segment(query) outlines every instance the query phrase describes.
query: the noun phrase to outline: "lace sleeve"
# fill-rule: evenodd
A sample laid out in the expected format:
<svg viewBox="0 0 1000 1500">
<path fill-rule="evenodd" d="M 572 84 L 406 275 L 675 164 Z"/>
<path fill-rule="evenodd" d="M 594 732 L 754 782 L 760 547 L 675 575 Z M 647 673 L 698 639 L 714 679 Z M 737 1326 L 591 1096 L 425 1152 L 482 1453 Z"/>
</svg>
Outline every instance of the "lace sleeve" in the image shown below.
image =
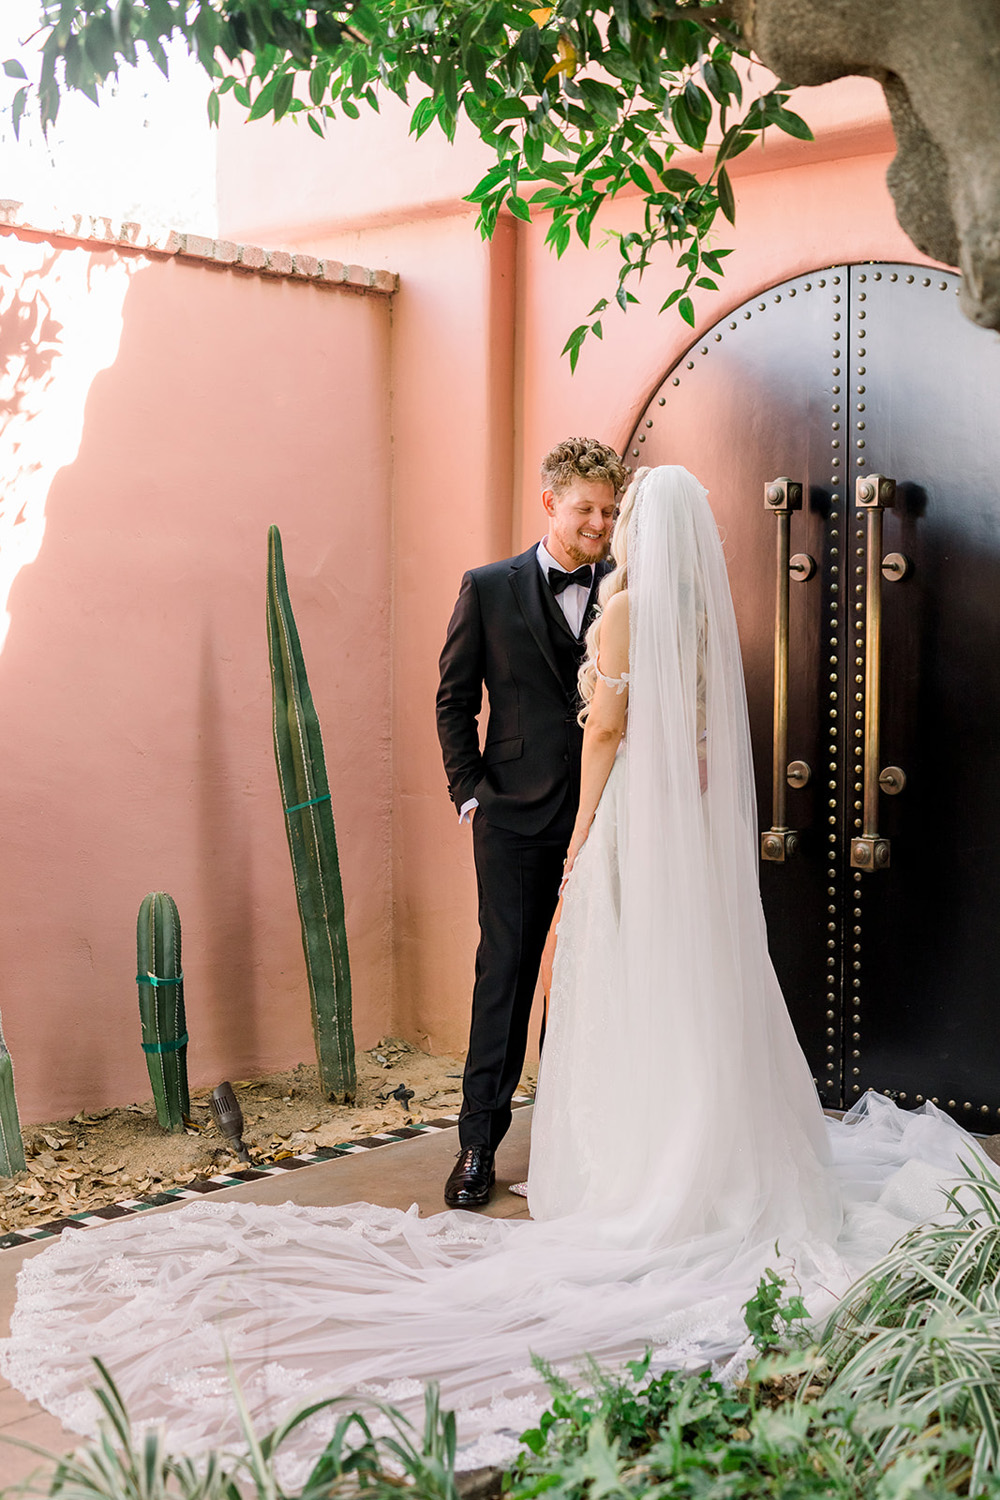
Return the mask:
<svg viewBox="0 0 1000 1500">
<path fill-rule="evenodd" d="M 597 677 L 602 681 L 615 688 L 616 694 L 620 695 L 628 688 L 630 675 L 627 671 L 620 676 L 610 676 L 601 671 L 599 664 L 599 660 L 595 660 L 595 669 Z"/>
</svg>

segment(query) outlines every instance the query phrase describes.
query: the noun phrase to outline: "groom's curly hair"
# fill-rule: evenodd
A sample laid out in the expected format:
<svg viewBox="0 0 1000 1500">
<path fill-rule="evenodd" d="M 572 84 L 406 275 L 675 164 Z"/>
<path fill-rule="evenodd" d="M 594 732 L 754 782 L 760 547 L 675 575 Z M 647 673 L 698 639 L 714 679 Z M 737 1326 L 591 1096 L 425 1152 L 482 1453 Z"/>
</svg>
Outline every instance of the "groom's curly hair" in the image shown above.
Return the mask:
<svg viewBox="0 0 1000 1500">
<path fill-rule="evenodd" d="M 560 495 L 577 477 L 588 481 L 610 483 L 618 496 L 629 482 L 631 471 L 613 448 L 595 439 L 584 437 L 574 437 L 562 441 L 546 455 L 541 464 L 541 478 L 544 486 Z"/>
</svg>

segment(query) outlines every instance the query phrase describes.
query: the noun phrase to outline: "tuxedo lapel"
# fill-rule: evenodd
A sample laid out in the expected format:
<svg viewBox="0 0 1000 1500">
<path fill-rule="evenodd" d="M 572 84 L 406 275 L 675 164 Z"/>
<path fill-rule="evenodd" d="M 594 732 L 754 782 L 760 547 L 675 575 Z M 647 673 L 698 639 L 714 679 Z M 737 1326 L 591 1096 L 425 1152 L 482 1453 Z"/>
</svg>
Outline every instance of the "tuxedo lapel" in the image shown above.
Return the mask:
<svg viewBox="0 0 1000 1500">
<path fill-rule="evenodd" d="M 562 675 L 550 634 L 543 590 L 545 586 L 537 560 L 536 548 L 514 560 L 509 576 L 509 581 L 524 619 L 544 659 L 561 683 Z"/>
<path fill-rule="evenodd" d="M 565 674 L 560 665 L 558 653 L 553 641 L 552 630 L 557 630 L 578 652 L 582 638 L 593 619 L 597 605 L 598 588 L 601 581 L 614 566 L 611 562 L 599 563 L 595 569 L 595 579 L 584 617 L 580 639 L 574 635 L 554 597 L 545 582 L 537 562 L 537 550 L 533 548 L 512 562 L 509 580 L 521 612 L 544 659 L 559 680 L 565 687 Z"/>
</svg>

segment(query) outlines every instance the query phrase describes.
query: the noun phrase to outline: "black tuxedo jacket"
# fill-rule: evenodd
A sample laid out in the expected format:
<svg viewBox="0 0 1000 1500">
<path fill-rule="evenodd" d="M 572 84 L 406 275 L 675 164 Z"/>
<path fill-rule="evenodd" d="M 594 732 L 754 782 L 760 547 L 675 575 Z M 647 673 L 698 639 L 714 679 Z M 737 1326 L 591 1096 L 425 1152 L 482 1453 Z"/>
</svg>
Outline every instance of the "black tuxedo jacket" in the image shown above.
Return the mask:
<svg viewBox="0 0 1000 1500">
<path fill-rule="evenodd" d="M 539 832 L 557 815 L 569 793 L 574 807 L 578 801 L 582 731 L 578 723 L 577 673 L 585 645 L 573 635 L 538 566 L 535 546 L 521 555 L 466 572 L 440 659 L 441 678 L 437 699 L 437 722 L 450 794 L 457 808 L 475 796 L 488 823 L 528 836 Z M 485 745 L 480 749 L 478 727 L 484 685 L 490 702 Z M 593 615 L 597 584 L 613 565 L 599 564 L 583 629 Z"/>
</svg>

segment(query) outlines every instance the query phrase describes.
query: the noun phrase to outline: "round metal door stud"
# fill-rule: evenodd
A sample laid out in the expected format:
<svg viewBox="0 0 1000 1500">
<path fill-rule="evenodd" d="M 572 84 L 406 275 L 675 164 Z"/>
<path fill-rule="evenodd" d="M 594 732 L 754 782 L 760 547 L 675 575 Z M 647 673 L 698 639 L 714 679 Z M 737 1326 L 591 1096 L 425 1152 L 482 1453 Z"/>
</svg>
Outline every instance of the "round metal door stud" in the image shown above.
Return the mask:
<svg viewBox="0 0 1000 1500">
<path fill-rule="evenodd" d="M 905 789 L 907 779 L 904 771 L 896 766 L 886 766 L 879 775 L 879 784 L 882 791 L 887 795 L 896 795 Z"/>
<path fill-rule="evenodd" d="M 797 553 L 792 556 L 789 561 L 789 572 L 794 581 L 805 582 L 814 577 L 816 570 L 816 562 L 809 554 Z"/>
<path fill-rule="evenodd" d="M 881 571 L 884 578 L 889 582 L 902 581 L 911 575 L 913 567 L 911 560 L 901 553 L 894 552 L 886 555 L 883 559 L 881 565 Z"/>
<path fill-rule="evenodd" d="M 811 769 L 806 762 L 799 760 L 790 762 L 787 768 L 786 777 L 789 786 L 798 789 L 807 785 L 811 777 Z"/>
</svg>

